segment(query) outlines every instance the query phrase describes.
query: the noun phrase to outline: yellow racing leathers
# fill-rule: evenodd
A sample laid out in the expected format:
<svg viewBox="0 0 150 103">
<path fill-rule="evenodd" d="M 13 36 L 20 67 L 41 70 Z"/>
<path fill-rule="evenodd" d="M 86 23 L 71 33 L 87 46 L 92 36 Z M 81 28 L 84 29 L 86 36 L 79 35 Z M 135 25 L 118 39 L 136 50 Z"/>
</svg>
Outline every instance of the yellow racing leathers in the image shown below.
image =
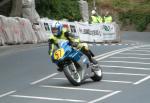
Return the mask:
<svg viewBox="0 0 150 103">
<path fill-rule="evenodd" d="M 58 36 L 51 35 L 48 41 L 49 46 L 49 50 L 48 51 L 50 58 L 52 54 L 56 47 L 60 48 L 58 46 L 58 41 L 64 39 L 64 40 L 68 40 L 72 46 L 78 48 L 76 49 L 81 49 L 82 54 L 83 53 L 89 58 L 90 62 L 94 63 L 96 61 L 91 57 L 95 55 L 90 51 L 92 50 L 89 50 L 87 43 L 80 43 L 80 42 L 79 38 L 75 37 L 74 35 L 69 32 L 65 30 L 62 30 L 61 34 L 62 35 Z"/>
</svg>

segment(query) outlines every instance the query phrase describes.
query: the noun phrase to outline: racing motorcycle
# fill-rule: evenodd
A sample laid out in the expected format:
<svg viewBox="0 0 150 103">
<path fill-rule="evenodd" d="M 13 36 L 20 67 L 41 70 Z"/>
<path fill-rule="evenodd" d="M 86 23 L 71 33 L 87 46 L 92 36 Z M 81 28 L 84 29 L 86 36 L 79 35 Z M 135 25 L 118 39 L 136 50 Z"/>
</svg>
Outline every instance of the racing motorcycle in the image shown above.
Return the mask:
<svg viewBox="0 0 150 103">
<path fill-rule="evenodd" d="M 102 78 L 102 70 L 98 62 L 96 64 L 90 63 L 89 59 L 78 49 L 75 48 L 70 45 L 69 41 L 65 40 L 63 40 L 58 43 L 59 48 L 54 51 L 52 55 L 52 59 L 56 65 L 61 68 L 65 75 L 68 80 L 72 85 L 77 86 L 81 85 L 82 82 L 87 79 L 90 78 L 94 81 L 100 81 Z"/>
</svg>

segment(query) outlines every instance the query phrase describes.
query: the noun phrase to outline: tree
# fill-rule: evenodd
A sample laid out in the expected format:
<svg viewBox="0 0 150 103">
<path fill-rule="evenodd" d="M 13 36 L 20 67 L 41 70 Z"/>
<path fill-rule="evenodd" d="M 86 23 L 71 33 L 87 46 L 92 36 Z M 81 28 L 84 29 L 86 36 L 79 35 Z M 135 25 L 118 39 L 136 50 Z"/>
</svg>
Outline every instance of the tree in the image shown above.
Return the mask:
<svg viewBox="0 0 150 103">
<path fill-rule="evenodd" d="M 0 0 L 0 15 L 2 15 L 9 16 L 12 6 L 12 1 L 10 0 Z"/>
<path fill-rule="evenodd" d="M 52 19 L 64 19 L 64 18 L 69 20 L 71 21 L 76 20 L 80 20 L 81 18 L 79 7 L 78 0 L 36 0 L 36 8 L 37 10 L 40 15 L 40 16 L 44 17 L 48 17 Z"/>
</svg>

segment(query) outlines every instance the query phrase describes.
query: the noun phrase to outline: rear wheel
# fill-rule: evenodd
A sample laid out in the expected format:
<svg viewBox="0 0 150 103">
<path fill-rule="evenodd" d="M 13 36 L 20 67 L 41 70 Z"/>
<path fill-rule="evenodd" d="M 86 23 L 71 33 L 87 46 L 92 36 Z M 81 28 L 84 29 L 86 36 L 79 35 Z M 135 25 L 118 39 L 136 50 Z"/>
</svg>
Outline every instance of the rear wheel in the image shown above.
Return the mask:
<svg viewBox="0 0 150 103">
<path fill-rule="evenodd" d="M 63 69 L 64 71 L 65 76 L 66 76 L 70 83 L 74 85 L 75 86 L 79 86 L 81 83 L 81 77 L 78 71 L 76 66 L 75 66 L 74 62 L 70 62 L 72 63 L 70 64 Z"/>
<path fill-rule="evenodd" d="M 94 67 L 93 70 L 94 76 L 90 78 L 94 81 L 100 81 L 102 78 L 102 69 L 98 63 L 96 67 L 95 65 L 95 69 Z"/>
</svg>

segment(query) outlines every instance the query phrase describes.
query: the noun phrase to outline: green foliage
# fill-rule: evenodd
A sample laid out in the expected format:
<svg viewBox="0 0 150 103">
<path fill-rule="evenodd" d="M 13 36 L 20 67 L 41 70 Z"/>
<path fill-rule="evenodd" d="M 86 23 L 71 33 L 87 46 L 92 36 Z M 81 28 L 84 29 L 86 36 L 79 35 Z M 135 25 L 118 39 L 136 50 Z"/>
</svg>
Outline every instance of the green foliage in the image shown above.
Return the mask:
<svg viewBox="0 0 150 103">
<path fill-rule="evenodd" d="M 134 24 L 136 29 L 139 31 L 144 31 L 149 23 L 150 23 L 150 14 L 146 13 L 141 13 L 130 11 L 128 12 L 122 13 L 121 12 L 119 16 L 121 21 L 123 21 L 124 24 L 126 24 L 126 20 L 129 20 L 130 22 L 130 24 Z"/>
<path fill-rule="evenodd" d="M 141 0 L 142 1 L 139 0 L 139 2 L 133 1 L 131 3 L 131 0 L 109 0 L 112 2 L 112 6 L 115 8 L 124 9 L 127 11 L 128 10 L 134 10 L 138 9 L 142 11 L 143 9 L 149 9 L 150 11 L 150 1 L 148 0 L 143 0 L 145 1 Z M 143 10 L 145 11 L 147 10 Z"/>
<path fill-rule="evenodd" d="M 125 8 L 129 7 L 128 3 L 129 4 L 127 0 L 121 0 L 123 1 L 119 0 L 112 0 L 112 6 L 118 8 Z"/>
<path fill-rule="evenodd" d="M 79 5 L 78 0 L 37 0 L 36 3 L 36 8 L 38 12 L 41 15 L 39 16 L 45 17 L 49 17 L 49 18 L 58 20 L 63 19 L 68 19 L 69 21 L 80 20 L 81 18 L 79 7 Z"/>
<path fill-rule="evenodd" d="M 119 15 L 119 22 L 120 20 L 123 24 L 123 28 L 124 26 L 128 26 L 134 24 L 135 28 L 139 31 L 144 31 L 149 23 L 150 23 L 150 0 L 136 0 L 138 1 L 134 0 L 95 0 L 96 2 L 96 4 L 100 5 L 96 7 L 101 7 L 101 10 L 106 8 L 111 11 L 113 7 L 113 12 L 118 12 L 115 14 L 119 14 L 117 16 Z M 91 2 L 94 0 L 88 0 L 88 1 L 90 5 L 94 4 Z M 116 17 L 116 15 L 113 16 Z"/>
</svg>

